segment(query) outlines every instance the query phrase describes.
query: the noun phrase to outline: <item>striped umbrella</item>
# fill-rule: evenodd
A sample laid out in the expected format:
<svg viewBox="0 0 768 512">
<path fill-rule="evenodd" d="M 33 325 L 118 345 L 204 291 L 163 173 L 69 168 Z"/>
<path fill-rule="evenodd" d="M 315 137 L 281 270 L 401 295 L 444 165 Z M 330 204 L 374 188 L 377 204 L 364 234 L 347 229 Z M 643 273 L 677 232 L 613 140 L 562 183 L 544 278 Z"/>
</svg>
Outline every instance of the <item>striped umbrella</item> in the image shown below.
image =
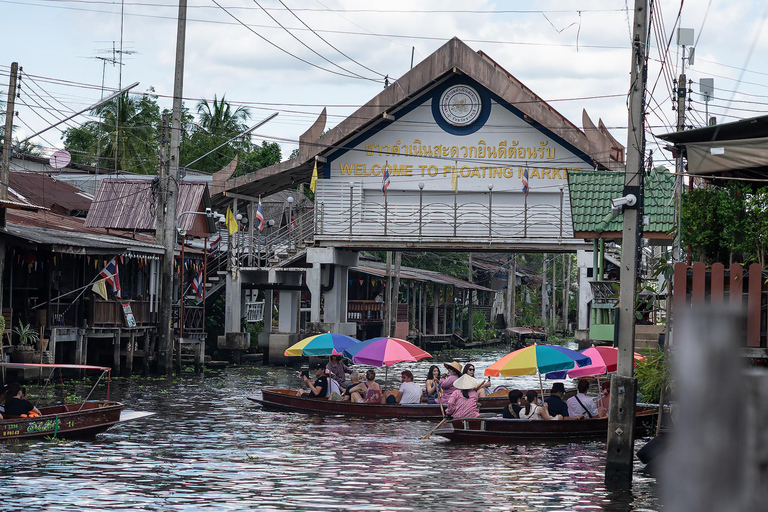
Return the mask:
<svg viewBox="0 0 768 512">
<path fill-rule="evenodd" d="M 302 356 L 321 356 L 342 355 L 345 349 L 360 343 L 356 338 L 340 334 L 332 333 L 326 333 L 308 337 L 289 347 L 283 354 L 288 357 Z"/>
</svg>

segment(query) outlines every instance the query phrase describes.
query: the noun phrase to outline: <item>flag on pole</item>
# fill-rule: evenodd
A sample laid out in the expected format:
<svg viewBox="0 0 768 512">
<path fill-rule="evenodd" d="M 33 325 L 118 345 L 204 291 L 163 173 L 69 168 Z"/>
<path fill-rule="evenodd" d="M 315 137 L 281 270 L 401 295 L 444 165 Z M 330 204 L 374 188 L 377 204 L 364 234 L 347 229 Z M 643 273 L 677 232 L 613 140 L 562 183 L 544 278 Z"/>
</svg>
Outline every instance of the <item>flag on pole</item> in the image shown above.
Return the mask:
<svg viewBox="0 0 768 512">
<path fill-rule="evenodd" d="M 386 194 L 387 189 L 390 185 L 390 179 L 389 168 L 388 163 L 385 163 L 385 165 L 382 170 L 382 192 L 385 196 Z"/>
<path fill-rule="evenodd" d="M 211 256 L 220 250 L 221 239 L 222 241 L 221 235 L 219 235 L 216 239 L 212 241 L 210 246 L 209 249 Z"/>
<path fill-rule="evenodd" d="M 100 279 L 95 282 L 92 287 L 92 290 L 99 295 L 105 300 L 108 300 L 106 287 L 105 283 L 106 279 Z"/>
<path fill-rule="evenodd" d="M 313 172 L 310 185 L 310 190 L 314 193 L 315 191 L 316 183 L 318 179 L 317 160 L 316 161 L 315 159 Z"/>
<path fill-rule="evenodd" d="M 226 225 L 230 236 L 238 231 L 238 227 L 237 222 L 230 208 L 228 206 L 226 214 Z"/>
<path fill-rule="evenodd" d="M 203 298 L 203 271 L 201 270 L 193 279 L 191 285 L 195 293 L 199 298 Z"/>
<path fill-rule="evenodd" d="M 459 192 L 458 191 L 458 180 L 459 174 L 457 169 L 455 165 L 452 170 L 452 176 L 451 185 L 455 193 Z"/>
<path fill-rule="evenodd" d="M 258 231 L 263 231 L 265 224 L 263 213 L 261 200 L 259 198 L 259 201 L 255 215 L 256 221 L 257 222 L 256 227 L 260 230 Z"/>
<path fill-rule="evenodd" d="M 529 177 L 528 172 L 528 168 L 525 168 L 523 176 L 522 185 L 522 190 L 526 197 L 528 196 L 529 190 L 529 185 L 528 181 Z"/>
<path fill-rule="evenodd" d="M 113 294 L 117 297 L 121 299 L 121 290 L 118 273 L 118 265 L 116 257 L 108 263 L 100 273 L 99 276 L 105 278 L 105 281 L 112 285 Z"/>
</svg>

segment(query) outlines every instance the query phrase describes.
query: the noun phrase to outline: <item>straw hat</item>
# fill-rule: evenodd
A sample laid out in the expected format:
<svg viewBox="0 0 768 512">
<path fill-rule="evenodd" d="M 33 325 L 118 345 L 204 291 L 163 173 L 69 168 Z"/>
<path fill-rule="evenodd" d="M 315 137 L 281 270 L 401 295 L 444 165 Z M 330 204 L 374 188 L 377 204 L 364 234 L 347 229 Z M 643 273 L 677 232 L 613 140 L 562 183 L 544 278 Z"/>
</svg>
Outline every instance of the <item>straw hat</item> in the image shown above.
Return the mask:
<svg viewBox="0 0 768 512">
<path fill-rule="evenodd" d="M 448 369 L 454 369 L 460 376 L 462 373 L 462 366 L 459 362 L 454 361 L 450 363 L 443 363 L 447 370 Z"/>
<path fill-rule="evenodd" d="M 453 386 L 457 389 L 462 390 L 470 390 L 475 389 L 482 383 L 470 375 L 465 374 L 454 382 Z"/>
</svg>

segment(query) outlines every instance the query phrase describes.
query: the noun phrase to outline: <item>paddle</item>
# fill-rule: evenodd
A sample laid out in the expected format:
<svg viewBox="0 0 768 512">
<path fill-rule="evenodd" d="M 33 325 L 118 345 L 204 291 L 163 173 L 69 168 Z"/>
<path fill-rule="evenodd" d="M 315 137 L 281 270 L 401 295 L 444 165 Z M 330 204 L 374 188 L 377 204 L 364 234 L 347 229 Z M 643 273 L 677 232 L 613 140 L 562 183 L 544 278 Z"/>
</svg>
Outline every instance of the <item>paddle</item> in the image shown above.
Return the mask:
<svg viewBox="0 0 768 512">
<path fill-rule="evenodd" d="M 442 396 L 442 392 L 438 390 L 438 398 L 441 411 L 443 418 L 443 420 L 427 434 L 423 437 L 422 438 L 423 440 L 429 438 L 435 430 L 436 430 L 446 422 L 448 418 L 446 417 L 441 398 Z"/>
</svg>

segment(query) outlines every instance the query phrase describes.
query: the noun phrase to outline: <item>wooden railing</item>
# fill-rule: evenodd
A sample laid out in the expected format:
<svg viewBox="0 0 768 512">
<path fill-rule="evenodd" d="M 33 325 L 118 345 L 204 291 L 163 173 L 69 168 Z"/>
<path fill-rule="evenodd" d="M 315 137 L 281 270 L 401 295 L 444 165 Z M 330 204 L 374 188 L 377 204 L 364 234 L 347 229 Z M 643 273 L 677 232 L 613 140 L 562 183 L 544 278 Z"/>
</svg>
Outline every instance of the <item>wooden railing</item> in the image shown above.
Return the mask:
<svg viewBox="0 0 768 512">
<path fill-rule="evenodd" d="M 384 317 L 385 303 L 372 300 L 350 300 L 348 303 L 348 310 L 347 317 L 349 322 L 365 323 L 376 322 L 382 322 Z"/>
<path fill-rule="evenodd" d="M 126 325 L 122 304 L 126 303 L 130 303 L 133 315 L 137 326 L 140 326 L 157 323 L 158 318 L 158 314 L 155 312 L 150 313 L 150 302 L 142 300 L 113 300 L 109 301 L 99 300 L 95 300 L 88 320 L 89 325 L 96 327 L 118 327 Z"/>
</svg>

